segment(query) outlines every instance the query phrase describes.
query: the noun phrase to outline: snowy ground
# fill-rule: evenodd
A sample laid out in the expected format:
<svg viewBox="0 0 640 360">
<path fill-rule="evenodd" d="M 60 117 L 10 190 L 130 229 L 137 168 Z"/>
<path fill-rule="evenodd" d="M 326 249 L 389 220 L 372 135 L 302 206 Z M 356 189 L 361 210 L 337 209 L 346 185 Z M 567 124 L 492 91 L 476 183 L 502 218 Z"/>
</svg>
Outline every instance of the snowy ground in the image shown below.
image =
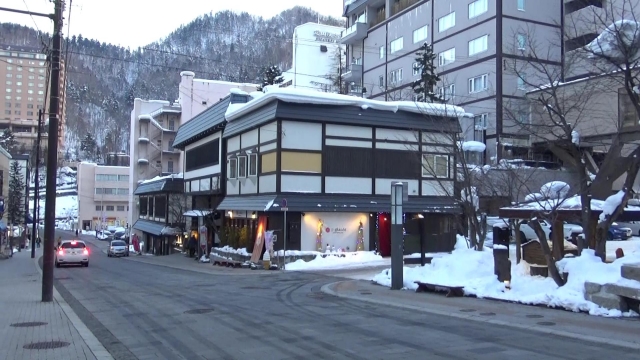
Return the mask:
<svg viewBox="0 0 640 360">
<path fill-rule="evenodd" d="M 78 197 L 75 195 L 68 196 L 60 196 L 56 197 L 56 218 L 77 218 L 78 214 Z M 39 202 L 40 209 L 39 214 L 40 219 L 44 218 L 45 208 L 45 202 L 42 198 Z M 30 199 L 29 204 L 29 208 L 32 213 L 34 206 L 34 201 Z"/>
<path fill-rule="evenodd" d="M 640 263 L 640 253 L 626 253 L 625 257 L 609 264 L 603 263 L 594 254 L 593 250 L 585 250 L 580 257 L 563 259 L 558 265 L 561 272 L 569 272 L 569 281 L 564 287 L 558 287 L 552 279 L 529 275 L 529 267 L 526 262 L 516 265 L 513 258 L 511 272 L 512 278 L 510 291 L 505 289 L 505 284 L 498 281 L 494 273 L 493 255 L 491 251 L 480 252 L 460 247 L 452 253 L 433 260 L 431 264 L 421 267 L 404 267 L 404 288 L 413 290 L 418 288 L 414 281 L 418 281 L 447 286 L 463 286 L 466 295 L 474 295 L 478 297 L 499 299 L 534 305 L 544 305 L 562 308 L 573 311 L 584 311 L 594 315 L 607 316 L 638 315 L 631 313 L 623 314 L 619 311 L 602 308 L 591 302 L 584 299 L 584 282 L 589 281 L 602 284 L 607 283 L 615 283 L 621 281 L 620 268 L 623 263 Z M 391 269 L 386 269 L 374 277 L 372 281 L 385 286 L 391 286 Z"/>
<path fill-rule="evenodd" d="M 363 252 L 350 252 L 335 254 L 328 254 L 324 257 L 318 255 L 314 260 L 306 262 L 303 260 L 298 260 L 286 265 L 286 270 L 293 271 L 316 270 L 347 269 L 388 265 L 391 260 L 382 258 L 382 257 L 371 252 L 361 251 Z"/>
</svg>

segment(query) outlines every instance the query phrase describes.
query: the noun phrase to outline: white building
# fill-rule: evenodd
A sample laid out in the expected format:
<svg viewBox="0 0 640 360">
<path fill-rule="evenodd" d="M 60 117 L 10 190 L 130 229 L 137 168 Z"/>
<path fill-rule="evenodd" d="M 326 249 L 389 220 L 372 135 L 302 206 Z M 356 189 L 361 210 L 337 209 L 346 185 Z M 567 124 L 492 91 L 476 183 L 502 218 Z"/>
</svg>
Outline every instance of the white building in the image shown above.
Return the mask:
<svg viewBox="0 0 640 360">
<path fill-rule="evenodd" d="M 164 175 L 181 172 L 182 166 L 182 154 L 177 150 L 173 148 L 173 142 L 177 131 L 180 125 L 187 122 L 204 110 L 229 94 L 230 89 L 236 88 L 249 92 L 256 90 L 258 85 L 201 79 L 196 79 L 194 72 L 184 71 L 180 73 L 179 95 L 178 100 L 172 104 L 167 101 L 135 99 L 133 109 L 131 113 L 131 124 L 129 186 L 130 190 L 128 222 L 133 225 L 138 218 L 138 210 L 133 193 L 141 181 Z"/>
<path fill-rule="evenodd" d="M 83 230 L 92 230 L 109 226 L 125 227 L 127 223 L 127 216 L 129 209 L 128 199 L 131 192 L 128 186 L 130 182 L 129 167 L 123 166 L 107 166 L 83 162 L 78 165 L 77 175 L 78 193 L 78 222 Z"/>
<path fill-rule="evenodd" d="M 332 81 L 326 77 L 329 75 L 337 77 L 339 73 L 338 65 L 341 59 L 344 64 L 344 46 L 339 44 L 343 28 L 314 23 L 306 23 L 295 28 L 293 36 L 293 51 L 292 68 L 283 73 L 284 80 L 282 87 L 288 86 L 310 90 L 332 91 Z"/>
</svg>

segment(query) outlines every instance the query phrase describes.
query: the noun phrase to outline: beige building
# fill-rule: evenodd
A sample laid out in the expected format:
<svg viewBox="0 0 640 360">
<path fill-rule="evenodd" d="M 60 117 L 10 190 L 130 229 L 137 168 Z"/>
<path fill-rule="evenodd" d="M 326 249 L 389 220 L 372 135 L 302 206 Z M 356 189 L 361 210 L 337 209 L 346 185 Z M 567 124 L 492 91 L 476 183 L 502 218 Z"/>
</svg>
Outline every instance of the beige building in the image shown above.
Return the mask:
<svg viewBox="0 0 640 360">
<path fill-rule="evenodd" d="M 12 130 L 18 143 L 24 144 L 27 149 L 31 149 L 37 137 L 37 130 L 38 110 L 48 111 L 47 87 L 48 65 L 45 54 L 38 48 L 24 46 L 0 45 L 0 91 L 5 97 L 0 103 L 0 132 L 8 128 Z M 65 113 L 64 108 L 65 91 L 64 86 L 64 71 L 62 71 L 60 84 L 61 110 L 59 128 L 59 149 L 64 148 Z M 46 145 L 47 136 L 44 132 L 42 139 Z"/>
<path fill-rule="evenodd" d="M 89 163 L 79 163 L 77 173 L 78 195 L 78 222 L 82 229 L 94 229 L 113 225 L 126 227 L 129 208 L 128 200 L 129 196 L 129 167 L 123 166 L 106 166 Z"/>
<path fill-rule="evenodd" d="M 4 148 L 0 147 L 0 199 L 4 200 L 4 198 L 8 196 L 9 190 L 9 182 L 10 166 L 12 157 Z"/>
</svg>

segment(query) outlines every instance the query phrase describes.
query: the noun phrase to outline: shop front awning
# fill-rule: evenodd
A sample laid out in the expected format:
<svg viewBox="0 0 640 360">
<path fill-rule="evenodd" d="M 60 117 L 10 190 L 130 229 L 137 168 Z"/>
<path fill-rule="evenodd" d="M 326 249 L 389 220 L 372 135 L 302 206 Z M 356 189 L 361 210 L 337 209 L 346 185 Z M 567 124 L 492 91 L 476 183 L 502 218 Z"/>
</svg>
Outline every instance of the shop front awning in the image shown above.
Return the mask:
<svg viewBox="0 0 640 360">
<path fill-rule="evenodd" d="M 134 229 L 157 236 L 166 235 L 176 235 L 180 233 L 180 230 L 167 226 L 164 224 L 142 219 L 138 219 L 133 225 L 133 229 Z"/>
<path fill-rule="evenodd" d="M 214 211 L 210 210 L 189 210 L 183 214 L 183 216 L 190 217 L 201 217 L 206 216 L 212 213 Z"/>
<path fill-rule="evenodd" d="M 390 195 L 356 195 L 334 194 L 292 194 L 290 195 L 264 195 L 242 196 L 227 196 L 217 208 L 221 210 L 246 211 L 279 211 L 286 198 L 288 211 L 302 212 L 388 212 L 392 209 Z M 403 212 L 408 213 L 429 213 L 460 214 L 462 209 L 453 197 L 409 197 L 409 201 L 403 205 Z"/>
</svg>

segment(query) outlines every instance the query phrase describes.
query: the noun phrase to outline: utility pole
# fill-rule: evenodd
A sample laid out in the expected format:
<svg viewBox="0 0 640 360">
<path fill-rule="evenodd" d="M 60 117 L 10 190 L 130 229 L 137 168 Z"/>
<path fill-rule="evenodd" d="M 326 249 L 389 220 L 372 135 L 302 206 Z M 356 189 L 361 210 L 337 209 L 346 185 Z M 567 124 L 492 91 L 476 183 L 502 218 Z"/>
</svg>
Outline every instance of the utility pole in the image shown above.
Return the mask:
<svg viewBox="0 0 640 360">
<path fill-rule="evenodd" d="M 54 261 L 55 229 L 56 188 L 58 145 L 59 124 L 60 92 L 61 50 L 64 4 L 64 0 L 54 0 L 55 8 L 53 20 L 54 26 L 52 40 L 51 63 L 50 95 L 48 141 L 46 184 L 46 197 L 44 221 L 43 275 L 42 282 L 42 302 L 53 302 L 53 283 Z"/>
<path fill-rule="evenodd" d="M 34 204 L 33 215 L 32 238 L 32 248 L 31 257 L 35 259 L 35 248 L 34 244 L 38 228 L 39 212 L 39 205 L 38 207 L 39 199 L 39 185 L 40 151 L 40 145 L 42 129 L 43 110 L 38 110 L 38 123 L 36 144 L 35 167 L 34 192 Z"/>
</svg>

